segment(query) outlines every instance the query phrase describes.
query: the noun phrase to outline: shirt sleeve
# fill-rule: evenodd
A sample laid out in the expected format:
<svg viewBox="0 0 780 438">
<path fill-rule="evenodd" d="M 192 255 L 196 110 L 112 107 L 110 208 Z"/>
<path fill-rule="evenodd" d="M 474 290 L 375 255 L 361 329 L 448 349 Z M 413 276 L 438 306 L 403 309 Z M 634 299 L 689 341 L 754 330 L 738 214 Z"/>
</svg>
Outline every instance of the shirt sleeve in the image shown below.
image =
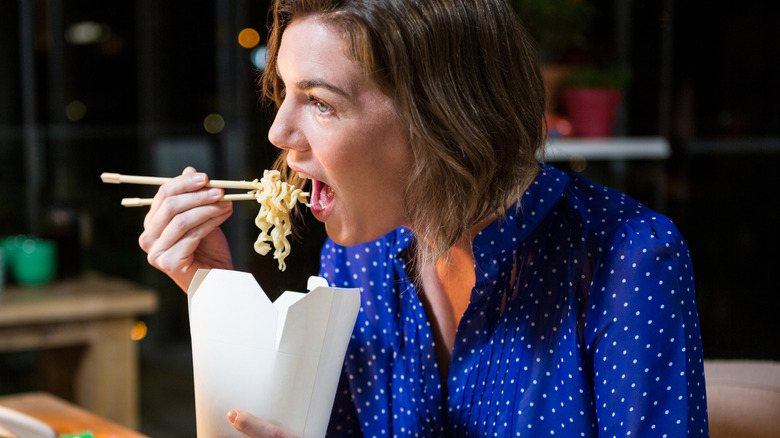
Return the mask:
<svg viewBox="0 0 780 438">
<path fill-rule="evenodd" d="M 594 272 L 583 334 L 591 361 L 594 396 L 600 436 L 656 436 L 660 437 L 707 436 L 706 404 L 700 332 L 695 304 L 693 276 L 690 257 L 684 240 L 671 221 L 659 215 L 629 220 L 608 240 Z"/>
</svg>

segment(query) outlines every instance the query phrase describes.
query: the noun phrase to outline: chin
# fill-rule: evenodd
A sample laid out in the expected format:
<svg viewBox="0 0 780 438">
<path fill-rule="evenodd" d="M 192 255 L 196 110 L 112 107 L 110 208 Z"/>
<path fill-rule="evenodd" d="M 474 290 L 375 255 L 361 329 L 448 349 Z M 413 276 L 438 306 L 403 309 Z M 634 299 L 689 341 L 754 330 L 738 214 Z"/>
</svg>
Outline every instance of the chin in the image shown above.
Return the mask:
<svg viewBox="0 0 780 438">
<path fill-rule="evenodd" d="M 385 230 L 372 230 L 369 232 L 364 231 L 358 232 L 355 230 L 349 230 L 342 227 L 337 227 L 329 226 L 326 222 L 325 227 L 327 235 L 337 244 L 341 246 L 351 246 L 372 241 L 377 239 L 394 230 L 396 228 L 392 228 Z"/>
<path fill-rule="evenodd" d="M 352 233 L 336 232 L 332 232 L 326 225 L 326 231 L 328 236 L 337 244 L 341 246 L 351 246 L 367 242 L 373 240 L 369 238 L 362 238 Z"/>
</svg>

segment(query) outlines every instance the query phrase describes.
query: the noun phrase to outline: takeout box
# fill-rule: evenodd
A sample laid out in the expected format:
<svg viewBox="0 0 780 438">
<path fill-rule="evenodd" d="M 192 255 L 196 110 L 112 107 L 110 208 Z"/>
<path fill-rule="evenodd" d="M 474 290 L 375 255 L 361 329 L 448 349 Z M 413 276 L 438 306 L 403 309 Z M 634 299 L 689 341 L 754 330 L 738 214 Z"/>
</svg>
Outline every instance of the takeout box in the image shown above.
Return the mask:
<svg viewBox="0 0 780 438">
<path fill-rule="evenodd" d="M 198 271 L 188 290 L 189 311 L 193 358 L 197 433 L 199 438 L 243 436 L 230 425 L 226 414 L 232 409 L 242 409 L 304 437 L 321 437 L 325 435 L 346 350 L 360 306 L 359 290 L 328 287 L 327 281 L 319 277 L 309 277 L 308 293 L 286 291 L 272 303 L 250 273 L 215 269 Z"/>
</svg>

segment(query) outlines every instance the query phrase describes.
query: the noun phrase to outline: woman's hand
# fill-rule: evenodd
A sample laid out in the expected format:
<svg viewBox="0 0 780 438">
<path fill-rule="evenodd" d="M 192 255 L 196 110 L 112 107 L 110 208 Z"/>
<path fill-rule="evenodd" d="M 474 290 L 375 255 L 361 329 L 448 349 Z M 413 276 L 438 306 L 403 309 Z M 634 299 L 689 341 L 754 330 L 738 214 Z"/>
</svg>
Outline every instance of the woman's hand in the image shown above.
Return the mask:
<svg viewBox="0 0 780 438">
<path fill-rule="evenodd" d="M 245 411 L 239 410 L 231 410 L 228 414 L 228 419 L 235 429 L 253 438 L 271 437 L 272 438 L 294 438 L 295 436 L 282 428 L 260 419 Z"/>
<path fill-rule="evenodd" d="M 147 258 L 150 264 L 171 277 L 182 289 L 186 291 L 197 269 L 204 268 L 232 269 L 232 260 L 226 239 L 219 226 L 232 214 L 232 203 L 228 201 L 217 202 L 223 195 L 223 189 L 204 187 L 209 178 L 204 174 L 196 172 L 194 168 L 188 167 L 178 176 L 160 187 L 144 220 L 144 230 L 139 239 L 139 245 L 148 254 Z"/>
</svg>

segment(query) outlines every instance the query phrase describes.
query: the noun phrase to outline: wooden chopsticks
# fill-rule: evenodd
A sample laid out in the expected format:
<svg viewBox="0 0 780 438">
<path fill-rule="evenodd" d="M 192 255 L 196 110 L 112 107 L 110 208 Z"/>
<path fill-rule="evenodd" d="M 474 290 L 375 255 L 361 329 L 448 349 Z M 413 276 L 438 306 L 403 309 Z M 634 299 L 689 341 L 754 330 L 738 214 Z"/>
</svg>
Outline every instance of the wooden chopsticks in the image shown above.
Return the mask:
<svg viewBox="0 0 780 438">
<path fill-rule="evenodd" d="M 121 205 L 128 207 L 133 207 L 148 206 L 152 204 L 153 198 L 122 198 Z M 246 194 L 225 194 L 219 201 L 239 201 L 256 200 L 256 195 L 248 193 Z"/>
<path fill-rule="evenodd" d="M 129 175 L 125 175 L 105 172 L 101 174 L 101 179 L 104 183 L 117 184 L 125 183 L 127 184 L 150 185 L 161 185 L 171 180 L 173 178 Z M 212 187 L 230 189 L 243 189 L 256 191 L 257 187 L 253 181 L 210 180 L 204 187 Z M 121 205 L 128 207 L 133 207 L 151 205 L 153 199 L 147 198 L 122 198 Z M 234 201 L 255 200 L 256 196 L 252 192 L 240 194 L 226 194 L 220 199 Z"/>
</svg>

